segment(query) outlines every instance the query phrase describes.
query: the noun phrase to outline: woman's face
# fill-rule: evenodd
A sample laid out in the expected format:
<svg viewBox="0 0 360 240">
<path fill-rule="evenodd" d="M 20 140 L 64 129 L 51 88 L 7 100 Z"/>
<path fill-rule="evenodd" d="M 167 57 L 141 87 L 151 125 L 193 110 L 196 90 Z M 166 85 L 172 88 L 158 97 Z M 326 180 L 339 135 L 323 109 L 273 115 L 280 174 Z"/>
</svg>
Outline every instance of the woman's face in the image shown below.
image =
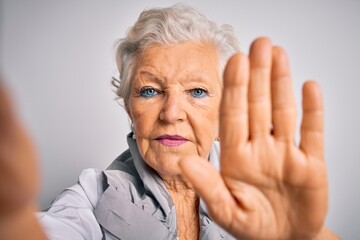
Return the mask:
<svg viewBox="0 0 360 240">
<path fill-rule="evenodd" d="M 208 158 L 211 146 L 218 134 L 218 113 L 221 96 L 221 83 L 218 70 L 218 58 L 215 48 L 209 45 L 193 42 L 187 42 L 171 46 L 159 45 L 148 47 L 140 56 L 132 84 L 130 97 L 127 103 L 127 109 L 134 126 L 138 148 L 145 161 L 163 177 L 168 177 L 179 175 L 178 161 L 183 158 L 196 155 L 204 158 Z"/>
</svg>

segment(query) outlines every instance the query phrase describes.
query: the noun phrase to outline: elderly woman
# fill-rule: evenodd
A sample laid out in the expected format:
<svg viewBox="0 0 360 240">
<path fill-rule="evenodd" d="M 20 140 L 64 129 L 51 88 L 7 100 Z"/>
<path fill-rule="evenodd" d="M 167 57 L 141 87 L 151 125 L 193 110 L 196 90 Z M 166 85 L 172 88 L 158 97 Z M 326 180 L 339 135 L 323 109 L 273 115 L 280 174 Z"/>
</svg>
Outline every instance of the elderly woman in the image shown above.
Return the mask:
<svg viewBox="0 0 360 240">
<path fill-rule="evenodd" d="M 78 183 L 62 192 L 47 210 L 34 218 L 32 197 L 36 191 L 36 171 L 35 156 L 29 140 L 15 119 L 3 89 L 1 93 L 1 128 L 4 133 L 1 138 L 0 160 L 1 182 L 5 184 L 0 191 L 1 213 L 0 238 L 39 239 L 45 235 L 50 239 L 235 239 L 298 239 L 331 238 L 336 237 L 323 228 L 327 207 L 327 184 L 323 150 L 323 105 L 319 88 L 315 82 L 306 82 L 303 89 L 303 110 L 300 147 L 294 144 L 296 113 L 289 68 L 285 52 L 265 38 L 256 39 L 251 47 L 249 57 L 238 51 L 238 44 L 230 26 L 214 24 L 189 6 L 177 5 L 169 8 L 145 10 L 126 36 L 118 45 L 116 58 L 121 80 L 113 80 L 117 95 L 121 98 L 132 123 L 132 131 L 127 138 L 129 149 L 120 155 L 106 170 L 85 169 L 80 176 Z M 13 152 L 5 151 L 10 146 Z"/>
</svg>

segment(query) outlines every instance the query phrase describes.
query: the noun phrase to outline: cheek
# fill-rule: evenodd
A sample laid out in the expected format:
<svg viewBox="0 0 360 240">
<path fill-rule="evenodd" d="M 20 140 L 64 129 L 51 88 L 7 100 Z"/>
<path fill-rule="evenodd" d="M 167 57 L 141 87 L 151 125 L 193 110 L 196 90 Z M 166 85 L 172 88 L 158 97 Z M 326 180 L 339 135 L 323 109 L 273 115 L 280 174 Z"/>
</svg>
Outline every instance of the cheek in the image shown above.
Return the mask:
<svg viewBox="0 0 360 240">
<path fill-rule="evenodd" d="M 207 121 L 204 120 L 201 125 L 204 130 L 203 132 L 206 134 L 211 141 L 215 140 L 218 137 L 219 133 L 219 121 L 218 114 L 213 114 L 213 113 L 208 116 Z M 205 130 L 206 128 L 206 132 Z"/>
<path fill-rule="evenodd" d="M 213 142 L 218 138 L 219 134 L 219 105 L 215 102 L 203 111 L 198 112 L 192 119 L 193 124 L 192 125 L 196 139 L 197 139 L 198 148 L 199 154 L 206 158 L 209 152 Z"/>
<path fill-rule="evenodd" d="M 219 130 L 219 115 L 220 99 L 218 98 L 216 98 L 212 104 L 212 105 L 211 109 L 205 117 L 207 120 L 208 125 L 209 123 L 209 128 L 213 129 L 212 133 L 216 134 L 216 138 L 217 137 Z"/>
<path fill-rule="evenodd" d="M 152 105 L 141 103 L 141 101 L 137 101 L 135 100 L 130 102 L 129 114 L 132 122 L 134 126 L 136 134 L 139 137 L 146 137 L 150 132 L 152 130 L 155 123 L 158 117 L 158 112 L 156 107 Z"/>
</svg>

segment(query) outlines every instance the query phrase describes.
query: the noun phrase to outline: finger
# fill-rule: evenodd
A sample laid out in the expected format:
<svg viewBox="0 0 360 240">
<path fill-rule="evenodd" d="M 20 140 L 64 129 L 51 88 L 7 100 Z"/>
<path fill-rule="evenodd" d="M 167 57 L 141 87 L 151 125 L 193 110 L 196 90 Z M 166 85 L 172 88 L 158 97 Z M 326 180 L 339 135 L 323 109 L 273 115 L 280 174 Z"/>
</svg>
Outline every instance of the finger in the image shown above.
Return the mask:
<svg viewBox="0 0 360 240">
<path fill-rule="evenodd" d="M 191 158 L 183 159 L 179 162 L 179 166 L 183 174 L 188 181 L 190 181 L 196 191 L 204 201 L 207 207 L 212 218 L 216 221 L 223 226 L 227 226 L 231 223 L 233 211 L 235 207 L 235 202 L 220 175 L 211 164 L 207 161 L 198 157 L 193 157 Z"/>
<path fill-rule="evenodd" d="M 272 58 L 272 46 L 270 40 L 266 38 L 260 38 L 254 41 L 250 49 L 250 72 L 249 93 L 248 97 L 249 105 L 249 115 L 250 137 L 251 138 L 261 137 L 270 133 L 271 119 L 271 107 L 270 86 L 270 82 Z"/>
<path fill-rule="evenodd" d="M 249 74 L 249 62 L 247 56 L 239 52 L 232 56 L 228 62 L 224 74 L 224 82 L 221 105 L 220 106 L 220 136 L 222 149 L 228 149 L 234 146 L 238 146 L 247 142 L 249 137 L 248 124 L 248 117 L 247 94 Z"/>
<path fill-rule="evenodd" d="M 289 141 L 293 141 L 295 132 L 296 124 L 296 109 L 295 100 L 292 88 L 290 70 L 286 53 L 282 48 L 277 46 L 273 48 L 273 60 L 272 65 L 271 84 L 272 118 L 273 116 L 274 137 L 281 140 Z"/>
<path fill-rule="evenodd" d="M 300 147 L 306 154 L 314 157 L 320 159 L 324 159 L 324 126 L 323 119 L 324 115 L 323 108 L 323 101 L 321 91 L 319 85 L 314 81 L 309 81 L 304 84 L 303 89 L 303 116 L 301 126 L 301 138 Z"/>
</svg>

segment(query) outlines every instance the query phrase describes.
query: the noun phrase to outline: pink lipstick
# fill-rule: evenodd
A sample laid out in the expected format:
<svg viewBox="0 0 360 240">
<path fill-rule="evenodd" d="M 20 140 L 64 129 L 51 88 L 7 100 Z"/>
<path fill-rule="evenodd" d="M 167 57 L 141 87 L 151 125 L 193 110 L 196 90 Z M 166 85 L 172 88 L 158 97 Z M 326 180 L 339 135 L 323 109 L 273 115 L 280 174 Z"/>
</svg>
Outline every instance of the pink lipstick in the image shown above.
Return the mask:
<svg viewBox="0 0 360 240">
<path fill-rule="evenodd" d="M 169 147 L 176 147 L 181 145 L 187 142 L 188 140 L 178 135 L 169 135 L 165 134 L 158 137 L 156 139 L 159 143 Z"/>
</svg>

